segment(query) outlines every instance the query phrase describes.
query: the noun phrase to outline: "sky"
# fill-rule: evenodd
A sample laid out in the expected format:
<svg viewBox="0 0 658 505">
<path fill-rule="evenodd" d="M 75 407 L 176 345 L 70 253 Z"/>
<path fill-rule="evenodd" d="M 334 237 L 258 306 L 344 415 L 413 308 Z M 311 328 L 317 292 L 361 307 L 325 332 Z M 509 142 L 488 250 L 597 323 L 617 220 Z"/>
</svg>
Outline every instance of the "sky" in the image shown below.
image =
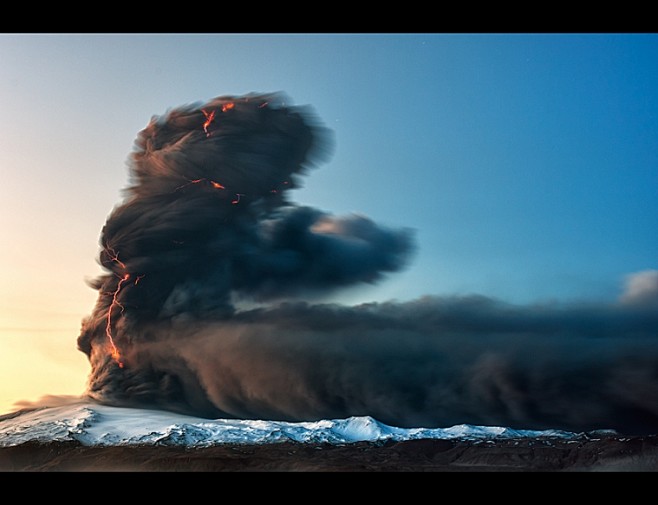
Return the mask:
<svg viewBox="0 0 658 505">
<path fill-rule="evenodd" d="M 0 284 L 0 413 L 14 410 L 14 403 L 48 394 L 81 394 L 90 369 L 86 356 L 75 348 L 81 322 L 93 309 L 98 293 L 86 283 L 104 272 L 97 262 L 101 229 L 129 183 L 127 163 L 136 137 L 152 118 L 176 107 L 234 94 L 284 92 L 295 105 L 309 105 L 335 136 L 332 157 L 309 172 L 291 199 L 336 215 L 360 213 L 381 224 L 414 229 L 416 249 L 407 267 L 377 283 L 334 294 L 331 301 L 352 305 L 370 301 L 413 300 L 426 295 L 483 295 L 518 304 L 575 302 L 615 303 L 639 283 L 637 272 L 649 272 L 640 279 L 654 279 L 658 264 L 658 34 L 347 33 L 343 34 L 0 34 Z"/>
</svg>

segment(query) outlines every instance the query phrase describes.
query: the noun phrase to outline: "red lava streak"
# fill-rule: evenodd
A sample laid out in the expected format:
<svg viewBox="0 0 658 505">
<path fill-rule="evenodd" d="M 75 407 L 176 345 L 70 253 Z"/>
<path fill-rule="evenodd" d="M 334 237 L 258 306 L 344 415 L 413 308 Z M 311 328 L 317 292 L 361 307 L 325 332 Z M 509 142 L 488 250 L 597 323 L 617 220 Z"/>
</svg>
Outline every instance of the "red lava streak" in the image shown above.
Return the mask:
<svg viewBox="0 0 658 505">
<path fill-rule="evenodd" d="M 106 247 L 105 250 L 109 257 L 110 257 L 110 261 L 113 261 L 117 263 L 122 269 L 126 269 L 126 265 L 123 262 L 118 259 L 118 253 L 115 252 L 113 248 L 109 247 Z"/>
<path fill-rule="evenodd" d="M 211 123 L 214 121 L 216 112 L 215 110 L 208 112 L 204 109 L 202 109 L 202 113 L 203 113 L 206 119 L 203 124 L 203 128 L 205 133 L 208 138 L 211 134 L 208 129 Z M 221 112 L 225 112 L 234 108 L 236 104 L 233 102 L 230 102 L 223 104 L 221 108 Z"/>
<path fill-rule="evenodd" d="M 118 300 L 118 295 L 124 282 L 130 279 L 130 274 L 126 273 L 119 281 L 113 294 L 112 301 L 108 310 L 106 328 L 106 332 L 111 348 L 110 350 L 111 356 L 117 363 L 120 368 L 124 368 L 124 364 L 121 359 L 121 355 L 116 345 L 112 336 L 112 316 L 113 310 L 117 305 L 123 311 L 124 308 Z M 138 282 L 139 278 L 135 281 Z"/>
<path fill-rule="evenodd" d="M 182 189 L 190 185 L 203 183 L 207 183 L 212 187 L 216 189 L 226 189 L 223 185 L 215 181 L 204 178 L 199 179 L 191 180 L 185 184 L 181 185 L 182 186 L 177 187 L 175 191 Z"/>
<path fill-rule="evenodd" d="M 209 133 L 208 128 L 211 123 L 214 119 L 215 115 L 215 111 L 214 110 L 209 113 L 204 109 L 201 110 L 206 118 L 206 120 L 203 124 L 203 128 L 206 135 L 208 138 L 210 135 L 210 131 Z"/>
<path fill-rule="evenodd" d="M 120 368 L 124 368 L 124 363 L 121 358 L 121 354 L 118 349 L 114 341 L 112 334 L 112 316 L 114 310 L 117 306 L 121 308 L 121 314 L 124 310 L 124 306 L 119 302 L 118 297 L 119 293 L 125 282 L 131 278 L 130 274 L 126 272 L 122 277 L 116 274 L 120 279 L 115 290 L 112 294 L 112 300 L 107 312 L 105 332 L 109 342 L 110 348 L 110 354 L 113 360 L 117 363 Z M 106 245 L 105 250 L 111 260 L 119 265 L 122 270 L 126 271 L 126 265 L 118 258 L 119 254 L 112 248 Z M 135 276 L 134 285 L 137 285 L 145 276 L 145 274 Z"/>
</svg>

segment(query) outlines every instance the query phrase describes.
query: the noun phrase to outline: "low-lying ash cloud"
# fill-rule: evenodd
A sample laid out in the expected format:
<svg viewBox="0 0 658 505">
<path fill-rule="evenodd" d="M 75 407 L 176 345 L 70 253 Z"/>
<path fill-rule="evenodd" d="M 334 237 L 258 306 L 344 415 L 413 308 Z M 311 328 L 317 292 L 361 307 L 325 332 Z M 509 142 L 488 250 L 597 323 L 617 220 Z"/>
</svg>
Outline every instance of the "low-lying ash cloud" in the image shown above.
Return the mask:
<svg viewBox="0 0 658 505">
<path fill-rule="evenodd" d="M 485 297 L 425 297 L 409 302 L 372 303 L 353 306 L 308 302 L 317 296 L 363 283 L 373 283 L 406 266 L 415 248 L 413 230 L 383 226 L 362 215 L 339 216 L 288 201 L 290 190 L 301 185 L 301 177 L 330 156 L 332 135 L 308 107 L 292 106 L 283 94 L 222 96 L 210 101 L 173 109 L 154 119 L 138 136 L 130 161 L 131 184 L 103 227 L 99 261 L 107 272 L 92 283 L 100 293 L 94 311 L 84 322 L 77 346 L 91 361 L 87 395 L 101 402 L 114 405 L 162 408 L 207 417 L 238 417 L 297 421 L 369 415 L 391 425 L 437 427 L 465 423 L 537 429 L 557 428 L 578 431 L 607 428 L 629 433 L 658 433 L 658 318 L 649 273 L 638 278 L 618 304 L 513 305 Z"/>
</svg>

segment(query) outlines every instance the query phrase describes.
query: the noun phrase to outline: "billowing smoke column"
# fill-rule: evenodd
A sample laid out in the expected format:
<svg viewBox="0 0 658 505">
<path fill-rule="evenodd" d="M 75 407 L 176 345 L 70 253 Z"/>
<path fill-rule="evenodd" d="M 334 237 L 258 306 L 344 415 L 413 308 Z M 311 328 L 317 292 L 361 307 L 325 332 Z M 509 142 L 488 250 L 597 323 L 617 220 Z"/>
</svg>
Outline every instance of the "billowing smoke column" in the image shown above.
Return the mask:
<svg viewBox="0 0 658 505">
<path fill-rule="evenodd" d="M 92 367 L 87 394 L 98 401 L 114 405 L 162 408 L 207 417 L 240 417 L 299 421 L 369 415 L 392 425 L 437 427 L 463 423 L 580 431 L 607 427 L 630 433 L 658 433 L 658 312 L 652 304 L 621 304 L 519 307 L 483 297 L 426 297 L 406 303 L 387 302 L 348 306 L 307 303 L 313 296 L 364 282 L 372 283 L 403 267 L 414 247 L 411 230 L 385 228 L 360 215 L 339 217 L 288 202 L 286 193 L 299 185 L 299 177 L 330 151 L 330 135 L 307 108 L 290 106 L 283 95 L 222 96 L 205 104 L 182 107 L 156 118 L 139 134 L 130 164 L 132 183 L 122 204 L 114 209 L 102 231 L 100 261 L 107 273 L 94 282 L 100 294 L 94 312 L 84 323 L 77 345 L 89 358 Z"/>
</svg>

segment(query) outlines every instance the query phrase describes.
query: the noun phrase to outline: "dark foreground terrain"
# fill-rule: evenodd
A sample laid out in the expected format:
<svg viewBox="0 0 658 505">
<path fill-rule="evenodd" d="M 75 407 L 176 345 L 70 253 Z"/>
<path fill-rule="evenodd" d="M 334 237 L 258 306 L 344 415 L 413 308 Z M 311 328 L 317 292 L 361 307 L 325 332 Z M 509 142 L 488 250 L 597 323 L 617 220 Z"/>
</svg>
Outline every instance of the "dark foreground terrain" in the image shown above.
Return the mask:
<svg viewBox="0 0 658 505">
<path fill-rule="evenodd" d="M 47 443 L 30 443 L 0 449 L 0 471 L 79 472 L 111 471 L 180 472 L 204 471 L 227 472 L 447 472 L 631 471 L 658 471 L 658 436 L 640 437 L 603 436 L 576 440 L 547 439 L 467 440 L 446 440 L 428 439 L 378 444 L 364 442 L 344 445 L 316 445 L 291 442 L 261 445 L 222 445 L 205 448 L 189 448 L 160 446 L 106 447 L 86 447 L 74 442 Z"/>
</svg>

